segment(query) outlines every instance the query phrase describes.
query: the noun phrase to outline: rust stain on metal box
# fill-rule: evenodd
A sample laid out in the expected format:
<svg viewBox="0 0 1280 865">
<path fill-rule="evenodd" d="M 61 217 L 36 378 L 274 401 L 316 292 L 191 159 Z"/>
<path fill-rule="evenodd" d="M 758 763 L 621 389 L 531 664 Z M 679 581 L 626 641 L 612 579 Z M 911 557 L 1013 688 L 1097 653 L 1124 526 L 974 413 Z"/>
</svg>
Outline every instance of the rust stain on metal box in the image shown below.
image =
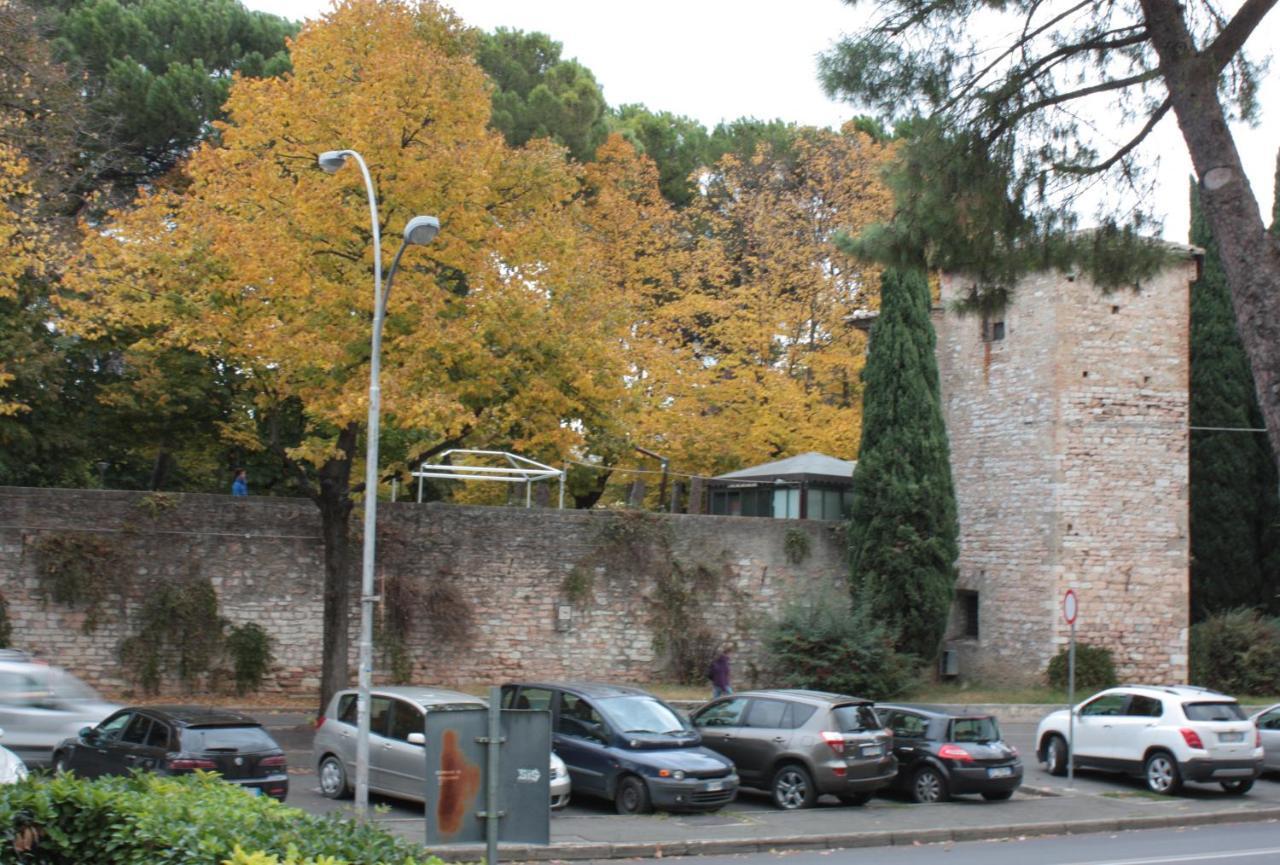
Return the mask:
<svg viewBox="0 0 1280 865">
<path fill-rule="evenodd" d="M 481 767 L 467 761 L 459 746 L 457 730 L 445 730 L 442 737 L 441 765 L 436 774 L 439 787 L 439 797 L 436 815 L 437 825 L 442 835 L 455 835 L 461 830 L 468 810 L 481 786 Z"/>
</svg>

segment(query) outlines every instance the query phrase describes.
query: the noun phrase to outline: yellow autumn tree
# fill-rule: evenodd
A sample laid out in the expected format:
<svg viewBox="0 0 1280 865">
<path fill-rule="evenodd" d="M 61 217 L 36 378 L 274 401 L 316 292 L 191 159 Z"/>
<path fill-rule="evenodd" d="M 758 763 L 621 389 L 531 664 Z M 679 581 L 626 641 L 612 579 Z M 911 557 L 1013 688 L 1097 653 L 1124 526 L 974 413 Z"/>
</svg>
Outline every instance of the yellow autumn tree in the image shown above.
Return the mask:
<svg viewBox="0 0 1280 865">
<path fill-rule="evenodd" d="M 32 189 L 28 176 L 28 162 L 17 149 L 3 140 L 8 136 L 0 135 L 0 310 L 22 303 L 21 281 L 44 270 L 40 252 L 40 232 L 34 215 Z M 13 416 L 28 409 L 21 400 L 5 397 L 6 386 L 15 379 L 12 371 L 5 366 L 22 359 L 8 356 L 9 352 L 0 350 L 0 416 Z M 21 122 L 16 116 L 0 116 L 0 131 Z M 0 325 L 1 336 L 6 325 Z"/>
<path fill-rule="evenodd" d="M 160 345 L 197 351 L 234 367 L 251 389 L 256 405 L 224 433 L 246 447 L 277 448 L 322 514 L 325 550 L 325 635 L 321 703 L 347 679 L 351 558 L 347 535 L 368 384 L 373 262 L 364 185 L 354 164 L 330 178 L 316 168 L 317 153 L 349 147 L 366 157 L 380 197 L 385 262 L 397 248 L 400 228 L 415 214 L 437 214 L 443 228 L 431 246 L 408 250 L 390 296 L 383 348 L 382 397 L 386 432 L 411 440 L 414 460 L 462 444 L 511 444 L 538 456 L 567 453 L 582 440 L 582 426 L 623 382 L 622 367 L 608 343 L 625 314 L 574 268 L 579 252 L 578 180 L 560 148 L 541 141 L 515 151 L 488 127 L 489 96 L 484 76 L 468 54 L 466 29 L 454 15 L 431 1 L 347 0 L 302 30 L 292 48 L 293 73 L 281 79 L 236 81 L 217 144 L 204 145 L 188 162 L 182 183 L 143 195 L 129 211 L 116 214 L 108 230 L 88 230 L 66 308 L 85 332 L 139 331 L 134 351 Z M 272 440 L 262 418 L 292 410 L 302 414 L 306 434 L 296 444 Z"/>
<path fill-rule="evenodd" d="M 859 314 L 878 306 L 879 270 L 839 251 L 832 242 L 837 232 L 857 229 L 888 217 L 892 198 L 878 176 L 890 149 L 849 126 L 841 131 L 799 129 L 787 153 L 762 148 L 748 161 L 726 156 L 702 182 L 702 193 L 686 212 L 688 236 L 697 240 L 689 268 L 681 273 L 682 291 L 660 310 L 669 333 L 683 333 L 685 348 L 697 361 L 672 388 L 666 403 L 647 417 L 647 435 L 681 463 L 702 472 L 717 473 L 810 450 L 854 457 L 860 436 L 861 376 L 866 339 L 854 324 Z"/>
</svg>

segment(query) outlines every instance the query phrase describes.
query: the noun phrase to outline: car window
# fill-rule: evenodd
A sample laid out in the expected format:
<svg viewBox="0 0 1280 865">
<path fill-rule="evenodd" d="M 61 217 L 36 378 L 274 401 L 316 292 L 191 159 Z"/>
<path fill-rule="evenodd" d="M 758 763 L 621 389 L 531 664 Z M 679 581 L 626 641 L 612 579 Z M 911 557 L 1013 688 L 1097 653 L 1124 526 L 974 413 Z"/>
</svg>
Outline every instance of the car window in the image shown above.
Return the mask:
<svg viewBox="0 0 1280 865">
<path fill-rule="evenodd" d="M 558 733 L 575 737 L 603 741 L 605 737 L 604 719 L 598 711 L 586 700 L 573 694 L 561 693 L 559 712 L 556 729 Z"/>
<path fill-rule="evenodd" d="M 784 727 L 784 718 L 789 704 L 780 700 L 758 699 L 752 699 L 746 714 L 745 727 L 774 729 Z"/>
<path fill-rule="evenodd" d="M 14 671 L 0 671 L 0 704 L 25 706 L 41 702 L 47 694 L 47 689 L 33 677 Z"/>
<path fill-rule="evenodd" d="M 816 706 L 806 704 L 790 703 L 787 716 L 784 719 L 784 726 L 791 729 L 797 729 L 803 726 L 814 714 L 817 710 Z"/>
<path fill-rule="evenodd" d="M 134 744 L 145 744 L 151 725 L 151 720 L 146 716 L 139 714 L 134 716 L 130 723 L 125 728 L 121 737 L 121 741 Z"/>
<path fill-rule="evenodd" d="M 521 688 L 512 708 L 521 709 L 550 710 L 554 694 L 551 690 L 542 688 Z"/>
<path fill-rule="evenodd" d="M 925 736 L 928 725 L 926 718 L 917 714 L 896 710 L 889 714 L 887 722 L 895 737 L 906 738 L 920 738 Z"/>
<path fill-rule="evenodd" d="M 735 697 L 724 701 L 710 705 L 698 713 L 693 720 L 695 725 L 701 727 L 733 727 L 740 726 L 747 703 L 747 699 L 740 697 Z"/>
<path fill-rule="evenodd" d="M 98 733 L 104 738 L 110 740 L 118 739 L 125 728 L 134 717 L 134 713 L 125 711 L 107 719 L 96 728 Z"/>
<path fill-rule="evenodd" d="M 1184 703 L 1183 708 L 1187 719 L 1191 721 L 1236 721 L 1246 719 L 1245 714 L 1237 703 L 1225 701 L 1209 702 Z"/>
<path fill-rule="evenodd" d="M 1081 716 L 1115 716 L 1124 714 L 1125 706 L 1129 697 L 1122 693 L 1103 694 L 1083 706 L 1080 711 Z"/>
<path fill-rule="evenodd" d="M 384 696 L 372 696 L 370 702 L 370 732 L 380 735 L 385 735 L 387 731 L 390 717 L 391 705 L 391 698 Z"/>
<path fill-rule="evenodd" d="M 980 718 L 957 718 L 951 721 L 950 741 L 960 743 L 965 742 L 982 743 L 998 741 L 1000 737 L 998 726 L 994 718 L 988 717 Z"/>
<path fill-rule="evenodd" d="M 160 749 L 168 749 L 170 740 L 170 731 L 166 724 L 156 721 L 152 725 L 145 744 L 149 747 Z"/>
<path fill-rule="evenodd" d="M 678 732 L 687 729 L 685 721 L 670 708 L 655 698 L 647 695 L 624 696 L 603 698 L 599 701 L 600 709 L 609 723 L 617 730 L 623 732 L 642 732 L 663 733 Z"/>
<path fill-rule="evenodd" d="M 241 726 L 187 727 L 182 733 L 183 750 L 192 752 L 227 751 L 254 752 L 277 749 L 278 745 L 265 729 L 257 725 L 245 725 Z"/>
<path fill-rule="evenodd" d="M 857 732 L 877 729 L 882 726 L 880 720 L 871 706 L 866 704 L 846 704 L 833 707 L 832 712 L 832 717 L 840 732 Z"/>
<path fill-rule="evenodd" d="M 1280 708 L 1266 712 L 1258 718 L 1257 725 L 1260 729 L 1275 730 L 1280 730 Z"/>
<path fill-rule="evenodd" d="M 392 701 L 390 725 L 388 734 L 390 738 L 406 742 L 410 733 L 424 733 L 424 715 L 421 709 L 404 700 L 397 699 Z"/>
<path fill-rule="evenodd" d="M 1139 695 L 1132 695 L 1126 712 L 1128 716 L 1150 717 L 1161 717 L 1163 713 L 1163 703 L 1160 699 Z"/>
</svg>

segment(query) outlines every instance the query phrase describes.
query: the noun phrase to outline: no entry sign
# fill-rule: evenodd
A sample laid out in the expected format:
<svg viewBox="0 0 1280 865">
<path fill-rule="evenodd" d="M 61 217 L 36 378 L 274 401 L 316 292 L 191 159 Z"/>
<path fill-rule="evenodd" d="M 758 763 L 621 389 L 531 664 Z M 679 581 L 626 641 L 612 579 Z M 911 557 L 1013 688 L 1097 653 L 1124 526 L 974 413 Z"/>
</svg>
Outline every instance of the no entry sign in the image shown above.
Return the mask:
<svg viewBox="0 0 1280 865">
<path fill-rule="evenodd" d="M 1073 589 L 1068 589 L 1064 595 L 1062 603 L 1063 615 L 1066 622 L 1070 625 L 1074 625 L 1076 621 L 1078 609 L 1078 602 L 1076 594 Z"/>
</svg>

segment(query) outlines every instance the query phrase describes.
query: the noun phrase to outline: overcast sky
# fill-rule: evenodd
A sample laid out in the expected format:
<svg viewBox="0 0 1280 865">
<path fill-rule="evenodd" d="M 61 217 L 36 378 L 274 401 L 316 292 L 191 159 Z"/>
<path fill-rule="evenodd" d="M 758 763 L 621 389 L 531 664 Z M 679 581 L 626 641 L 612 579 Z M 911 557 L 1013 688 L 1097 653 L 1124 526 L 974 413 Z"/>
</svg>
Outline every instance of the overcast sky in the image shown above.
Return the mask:
<svg viewBox="0 0 1280 865">
<path fill-rule="evenodd" d="M 865 20 L 871 5 L 850 8 L 838 0 L 647 0 L 643 3 L 617 4 L 604 0 L 454 0 L 448 4 L 469 24 L 489 31 L 499 26 L 546 33 L 564 46 L 563 56 L 577 59 L 595 75 L 610 106 L 634 103 L 695 118 L 711 129 L 718 122 L 746 116 L 769 120 L 777 118 L 806 125 L 836 127 L 858 112 L 851 106 L 827 100 L 816 78 L 816 56 Z M 1166 239 L 1185 242 L 1187 238 L 1187 179 L 1192 169 L 1171 113 L 1163 121 L 1146 153 L 1161 155 L 1156 207 L 1164 216 Z M 1263 122 L 1259 129 L 1237 128 L 1236 139 L 1265 218 L 1269 219 L 1277 151 L 1280 146 L 1280 81 L 1274 71 L 1268 74 L 1262 90 Z M 318 17 L 331 6 L 328 0 L 242 0 L 247 7 L 298 19 Z M 1250 41 L 1255 57 L 1263 47 L 1280 44 L 1280 11 Z M 1238 3 L 1228 0 L 1222 5 L 1232 10 Z"/>
</svg>

